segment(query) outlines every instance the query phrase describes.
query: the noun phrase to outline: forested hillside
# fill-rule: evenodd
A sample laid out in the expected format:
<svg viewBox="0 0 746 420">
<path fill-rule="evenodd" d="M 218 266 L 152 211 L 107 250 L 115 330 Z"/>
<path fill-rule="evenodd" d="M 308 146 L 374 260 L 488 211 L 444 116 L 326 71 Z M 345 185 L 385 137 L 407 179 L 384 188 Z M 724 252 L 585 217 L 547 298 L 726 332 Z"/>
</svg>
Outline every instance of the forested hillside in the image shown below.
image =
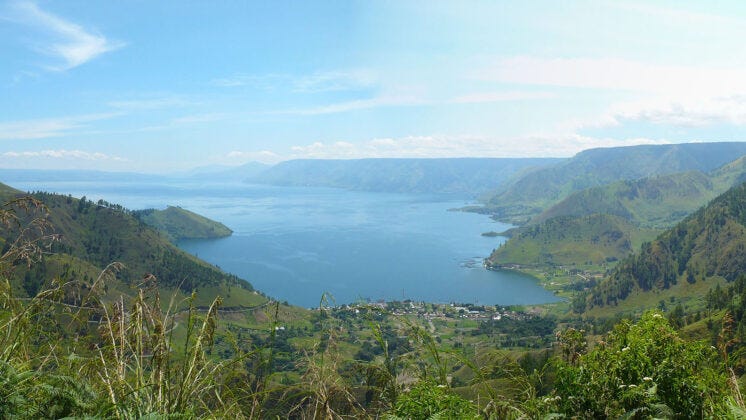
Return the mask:
<svg viewBox="0 0 746 420">
<path fill-rule="evenodd" d="M 622 217 L 604 214 L 592 214 L 580 217 L 564 216 L 556 217 L 539 224 L 516 229 L 509 240 L 493 252 L 487 260 L 489 267 L 515 266 L 572 265 L 602 265 L 625 257 L 634 251 L 645 240 L 653 239 L 654 231 L 640 229 Z"/>
<path fill-rule="evenodd" d="M 625 221 L 616 231 L 622 232 L 624 236 L 650 240 L 667 228 L 672 226 L 738 182 L 746 176 L 746 163 L 742 157 L 707 174 L 697 171 L 693 171 L 621 181 L 576 192 L 531 219 L 527 226 L 512 230 L 512 236 L 507 243 L 491 255 L 489 261 L 494 266 L 511 264 L 552 266 L 557 265 L 577 264 L 581 262 L 598 261 L 599 253 L 605 253 L 608 258 L 620 259 L 628 255 L 639 246 L 639 240 L 634 247 L 626 250 L 599 247 L 597 238 L 606 235 L 607 230 L 596 224 L 588 224 L 583 220 L 598 219 L 601 215 L 618 217 Z M 516 253 L 515 249 L 544 249 L 540 255 L 534 255 L 529 252 Z M 525 236 L 523 232 L 544 231 L 542 236 Z M 574 226 L 572 233 L 562 231 L 567 226 Z M 569 256 L 567 250 L 571 242 L 573 251 Z M 561 239 L 566 236 L 574 238 L 568 242 Z"/>
<path fill-rule="evenodd" d="M 581 216 L 602 213 L 621 217 L 639 226 L 651 228 L 662 228 L 669 227 L 697 209 L 726 189 L 706 175 L 698 171 L 692 171 L 681 173 L 649 177 L 636 180 L 619 181 L 611 184 L 587 189 L 574 193 L 532 219 L 531 223 L 539 223 L 558 216 Z"/>
<path fill-rule="evenodd" d="M 136 285 L 146 276 L 153 274 L 161 286 L 170 290 L 180 290 L 187 295 L 194 290 L 204 290 L 205 301 L 217 295 L 232 296 L 231 304 L 241 305 L 241 298 L 249 298 L 255 302 L 246 301 L 246 306 L 255 303 L 256 298 L 249 283 L 204 262 L 180 250 L 170 243 L 167 238 L 135 218 L 124 208 L 101 201 L 95 203 L 84 198 L 78 199 L 67 196 L 39 192 L 30 195 L 38 203 L 25 209 L 13 205 L 15 212 L 20 219 L 18 225 L 11 225 L 2 232 L 0 243 L 6 252 L 11 246 L 13 239 L 22 234 L 28 239 L 51 238 L 50 247 L 28 270 L 24 265 L 16 266 L 16 275 L 21 281 L 17 284 L 28 295 L 33 295 L 55 276 L 63 275 L 66 279 L 93 280 L 109 263 L 118 262 L 124 265 L 118 273 L 116 283 L 111 285 L 128 296 L 133 296 Z M 25 196 L 5 186 L 6 198 Z M 27 229 L 28 224 L 43 221 L 43 229 Z"/>
<path fill-rule="evenodd" d="M 568 196 L 574 192 L 623 180 L 633 180 L 646 177 L 691 171 L 710 172 L 746 153 L 746 143 L 711 143 L 703 144 L 691 143 L 670 145 L 640 146 L 586 150 L 566 161 L 513 178 L 505 189 L 486 199 L 487 210 L 499 219 L 522 224 Z"/>
<path fill-rule="evenodd" d="M 163 210 L 149 209 L 133 211 L 131 214 L 137 219 L 161 232 L 174 242 L 184 239 L 204 239 L 225 237 L 231 235 L 232 231 L 227 227 L 221 223 L 210 219 L 180 207 L 169 206 Z"/>
<path fill-rule="evenodd" d="M 650 243 L 644 244 L 639 252 L 620 263 L 608 279 L 594 288 L 588 297 L 588 305 L 593 306 L 612 305 L 624 300 L 635 290 L 648 291 L 667 289 L 679 283 L 684 282 L 692 284 L 711 281 L 718 278 L 733 281 L 741 274 L 746 273 L 746 184 L 740 184 L 715 199 L 707 206 L 694 213 Z"/>
</svg>

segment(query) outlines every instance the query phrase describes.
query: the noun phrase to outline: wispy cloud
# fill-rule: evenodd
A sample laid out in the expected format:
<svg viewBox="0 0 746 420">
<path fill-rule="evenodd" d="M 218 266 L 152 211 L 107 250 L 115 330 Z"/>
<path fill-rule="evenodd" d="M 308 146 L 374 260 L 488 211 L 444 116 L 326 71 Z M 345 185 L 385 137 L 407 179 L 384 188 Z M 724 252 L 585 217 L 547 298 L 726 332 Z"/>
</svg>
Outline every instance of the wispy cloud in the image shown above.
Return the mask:
<svg viewBox="0 0 746 420">
<path fill-rule="evenodd" d="M 315 115 L 332 114 L 372 108 L 398 106 L 405 106 L 426 105 L 428 102 L 414 95 L 383 95 L 377 97 L 347 101 L 307 108 L 290 109 L 271 112 L 275 114 L 302 115 L 307 115 L 311 116 Z"/>
<path fill-rule="evenodd" d="M 679 24 L 698 25 L 704 25 L 710 28 L 714 28 L 731 27 L 743 32 L 743 26 L 746 21 L 740 18 L 709 13 L 697 12 L 686 10 L 682 8 L 674 8 L 660 7 L 647 2 L 643 3 L 629 2 L 608 2 L 608 4 L 621 10 L 632 12 L 647 16 L 652 16 L 658 19 L 662 23 L 669 23 L 674 22 Z"/>
<path fill-rule="evenodd" d="M 40 158 L 63 159 L 67 159 L 93 161 L 111 161 L 124 162 L 128 160 L 118 156 L 110 155 L 99 152 L 91 152 L 79 150 L 69 150 L 61 149 L 59 150 L 22 151 L 9 151 L 2 153 L 2 156 L 6 158 Z"/>
<path fill-rule="evenodd" d="M 549 92 L 507 91 L 505 92 L 479 92 L 462 95 L 446 99 L 437 99 L 425 98 L 416 94 L 384 94 L 370 98 L 346 101 L 306 108 L 290 109 L 271 112 L 273 114 L 304 115 L 308 116 L 341 113 L 353 111 L 383 107 L 437 106 L 442 105 L 474 104 L 515 101 L 546 99 L 553 98 L 556 94 Z"/>
<path fill-rule="evenodd" d="M 665 139 L 633 138 L 622 139 L 608 138 L 600 138 L 575 134 L 565 134 L 552 136 L 536 135 L 514 138 L 496 138 L 476 136 L 410 136 L 398 138 L 380 138 L 354 143 L 346 141 L 317 142 L 291 147 L 291 158 L 315 158 L 338 159 L 376 158 L 491 157 L 523 157 L 570 156 L 582 150 L 599 147 L 625 146 L 643 144 L 664 144 L 670 142 Z"/>
<path fill-rule="evenodd" d="M 112 118 L 121 115 L 120 113 L 105 113 L 101 114 L 91 114 L 75 116 L 55 118 L 0 122 L 0 140 L 27 140 L 60 137 L 72 134 L 74 130 L 76 130 L 87 127 L 87 123 Z"/>
<path fill-rule="evenodd" d="M 374 86 L 377 80 L 373 72 L 364 70 L 353 70 L 351 71 L 341 71 L 319 72 L 306 76 L 295 79 L 293 85 L 294 90 L 298 92 L 312 93 L 317 92 L 340 91 L 353 90 L 366 88 Z"/>
<path fill-rule="evenodd" d="M 170 108 L 180 108 L 192 106 L 201 104 L 197 101 L 193 100 L 181 95 L 167 95 L 163 96 L 149 96 L 131 99 L 116 100 L 108 102 L 107 105 L 113 108 L 129 111 L 145 111 Z"/>
<path fill-rule="evenodd" d="M 202 114 L 193 114 L 175 118 L 170 121 L 171 125 L 175 126 L 187 124 L 206 123 L 221 121 L 231 118 L 233 114 L 221 113 L 206 113 Z"/>
<path fill-rule="evenodd" d="M 613 90 L 624 90 L 648 93 L 669 95 L 677 97 L 707 97 L 737 93 L 746 93 L 746 82 L 742 69 L 665 65 L 660 65 L 614 58 L 551 58 L 523 56 L 497 60 L 493 65 L 473 72 L 473 76 L 477 79 L 504 83 Z"/>
<path fill-rule="evenodd" d="M 281 160 L 281 157 L 277 154 L 269 150 L 253 151 L 244 151 L 234 150 L 226 154 L 225 157 L 228 161 L 235 162 L 241 162 L 256 161 L 264 163 L 275 163 Z"/>
<path fill-rule="evenodd" d="M 51 70 L 68 70 L 81 65 L 104 53 L 123 47 L 124 43 L 107 39 L 104 35 L 86 28 L 43 10 L 35 3 L 28 1 L 19 1 L 11 4 L 11 15 L 7 19 L 32 27 L 38 31 L 46 34 L 47 38 L 37 42 L 33 47 L 45 54 L 61 59 L 63 63 L 47 66 Z"/>
<path fill-rule="evenodd" d="M 512 101 L 534 100 L 541 99 L 550 99 L 556 97 L 556 94 L 549 92 L 543 92 L 539 91 L 535 92 L 521 91 L 509 91 L 503 92 L 500 91 L 496 92 L 479 92 L 467 94 L 455 97 L 448 102 L 458 104 L 469 104 L 486 103 Z"/>
<path fill-rule="evenodd" d="M 320 71 L 305 75 L 277 74 L 254 75 L 248 74 L 236 74 L 229 77 L 215 79 L 211 81 L 212 85 L 225 88 L 246 86 L 269 91 L 278 90 L 286 90 L 298 93 L 314 93 L 338 91 L 358 90 L 373 87 L 377 81 L 375 73 L 370 70 L 352 70 Z"/>
</svg>

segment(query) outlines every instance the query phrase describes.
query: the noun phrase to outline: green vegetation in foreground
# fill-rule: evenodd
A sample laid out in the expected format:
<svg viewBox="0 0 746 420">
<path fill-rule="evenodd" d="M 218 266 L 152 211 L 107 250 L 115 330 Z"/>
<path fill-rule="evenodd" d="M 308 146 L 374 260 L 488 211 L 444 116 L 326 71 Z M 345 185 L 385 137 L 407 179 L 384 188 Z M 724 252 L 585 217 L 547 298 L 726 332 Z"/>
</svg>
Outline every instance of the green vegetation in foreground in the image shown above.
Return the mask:
<svg viewBox="0 0 746 420">
<path fill-rule="evenodd" d="M 222 224 L 190 211 L 179 207 L 169 206 L 164 210 L 149 209 L 134 211 L 132 215 L 147 225 L 152 227 L 166 235 L 168 239 L 174 242 L 185 239 L 204 239 L 219 238 L 229 236 L 233 233 L 229 228 Z"/>
<path fill-rule="evenodd" d="M 28 302 L 15 299 L 6 278 L 0 285 L 0 416 L 22 418 L 96 417 L 107 418 L 175 417 L 180 418 L 472 418 L 507 419 L 566 416 L 589 418 L 626 416 L 715 417 L 744 413 L 739 391 L 720 353 L 712 350 L 708 343 L 684 341 L 659 311 L 646 314 L 638 324 L 625 321 L 589 352 L 585 334 L 575 329 L 561 330 L 558 345 L 539 352 L 505 352 L 483 344 L 481 332 L 479 346 L 466 349 L 444 345 L 445 340 L 403 315 L 386 314 L 379 308 L 358 306 L 354 312 L 322 306 L 310 316 L 315 338 L 296 356 L 286 333 L 291 332 L 274 317 L 250 337 L 249 350 L 242 350 L 241 330 L 221 328 L 220 298 L 204 311 L 197 310 L 188 298 L 185 311 L 162 308 L 157 289 L 144 287 L 128 307 L 119 303 L 105 304 L 100 296 L 110 275 L 105 272 L 87 293 L 81 306 L 69 311 L 55 300 L 69 285 L 56 282 Z M 353 332 L 367 338 L 357 354 L 348 334 Z M 513 328 L 528 328 L 521 334 L 532 334 L 532 324 L 516 321 Z M 278 314 L 280 305 L 268 307 L 267 314 Z M 367 321 L 354 321 L 362 312 Z M 539 318 L 535 327 L 545 328 Z"/>
<path fill-rule="evenodd" d="M 706 315 L 691 321 L 658 312 L 647 313 L 637 325 L 624 320 L 609 336 L 589 342 L 583 332 L 559 323 L 555 317 L 534 315 L 517 309 L 469 305 L 438 305 L 410 302 L 329 307 L 323 297 L 318 310 L 308 311 L 274 302 L 255 308 L 222 308 L 221 297 L 202 307 L 198 295 L 165 299 L 155 275 L 130 284 L 116 278 L 127 271 L 115 263 L 88 281 L 79 274 L 66 278 L 48 271 L 38 275 L 50 276 L 34 294 L 15 294 L 21 287 L 11 268 L 20 264 L 45 265 L 46 237 L 24 236 L 25 229 L 18 229 L 20 241 L 6 239 L 0 262 L 0 391 L 0 416 L 18 418 L 100 417 L 107 418 L 173 417 L 178 418 L 509 418 L 626 416 L 715 417 L 746 414 L 735 378 L 741 371 L 734 361 L 740 353 L 727 316 L 723 316 L 721 333 L 710 341 L 684 341 L 673 326 L 707 321 L 716 329 L 718 322 Z M 73 219 L 51 217 L 57 208 L 66 213 L 63 204 L 50 200 L 48 218 L 28 220 L 17 217 L 13 206 L 2 211 L 3 220 L 27 226 L 51 219 L 73 224 L 59 230 L 66 232 L 76 226 L 96 226 L 95 210 L 85 200 L 74 204 L 82 208 Z M 739 310 L 746 300 L 727 299 L 739 293 L 735 288 L 707 300 Z M 121 296 L 118 284 L 130 287 L 127 301 Z M 63 266 L 70 254 L 58 255 Z M 202 284 L 199 291 L 218 292 Z M 712 342 L 719 351 L 707 350 Z M 102 257 L 89 251 L 88 258 Z M 78 238 L 91 240 L 80 231 Z M 563 322 L 584 322 L 567 318 Z"/>
</svg>

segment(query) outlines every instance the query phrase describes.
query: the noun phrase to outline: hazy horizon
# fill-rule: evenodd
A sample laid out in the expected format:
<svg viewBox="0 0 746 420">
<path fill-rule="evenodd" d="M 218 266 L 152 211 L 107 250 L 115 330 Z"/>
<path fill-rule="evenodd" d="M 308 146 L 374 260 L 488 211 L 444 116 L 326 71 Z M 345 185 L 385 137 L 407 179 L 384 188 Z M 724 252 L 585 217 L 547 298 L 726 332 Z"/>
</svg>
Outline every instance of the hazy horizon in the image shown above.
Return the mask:
<svg viewBox="0 0 746 420">
<path fill-rule="evenodd" d="M 746 53 L 739 45 L 746 32 L 746 5 L 736 1 L 707 4 L 695 2 L 490 2 L 486 1 L 308 2 L 101 3 L 12 0 L 0 2 L 0 47 L 4 63 L 0 68 L 0 168 L 77 169 L 163 173 L 216 164 L 235 166 L 251 161 L 270 163 L 303 158 L 568 157 L 582 150 L 599 147 L 690 142 L 735 141 L 746 139 L 746 83 L 741 76 Z"/>
</svg>

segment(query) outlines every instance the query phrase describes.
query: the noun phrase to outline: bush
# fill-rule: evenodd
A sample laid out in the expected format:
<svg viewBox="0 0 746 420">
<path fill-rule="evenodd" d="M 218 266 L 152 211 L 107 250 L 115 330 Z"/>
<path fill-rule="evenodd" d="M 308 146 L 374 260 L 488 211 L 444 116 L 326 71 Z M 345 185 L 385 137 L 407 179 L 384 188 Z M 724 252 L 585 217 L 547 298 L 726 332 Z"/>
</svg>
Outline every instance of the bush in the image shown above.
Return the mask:
<svg viewBox="0 0 746 420">
<path fill-rule="evenodd" d="M 652 311 L 645 314 L 636 325 L 625 320 L 619 323 L 609 335 L 606 342 L 599 343 L 593 351 L 580 357 L 576 365 L 559 361 L 557 381 L 555 390 L 559 398 L 560 410 L 567 414 L 582 417 L 608 418 L 626 415 L 637 417 L 661 416 L 683 418 L 716 417 L 723 414 L 725 400 L 728 394 L 727 380 L 715 349 L 700 342 L 686 342 L 680 338 L 664 316 L 658 312 Z"/>
</svg>

